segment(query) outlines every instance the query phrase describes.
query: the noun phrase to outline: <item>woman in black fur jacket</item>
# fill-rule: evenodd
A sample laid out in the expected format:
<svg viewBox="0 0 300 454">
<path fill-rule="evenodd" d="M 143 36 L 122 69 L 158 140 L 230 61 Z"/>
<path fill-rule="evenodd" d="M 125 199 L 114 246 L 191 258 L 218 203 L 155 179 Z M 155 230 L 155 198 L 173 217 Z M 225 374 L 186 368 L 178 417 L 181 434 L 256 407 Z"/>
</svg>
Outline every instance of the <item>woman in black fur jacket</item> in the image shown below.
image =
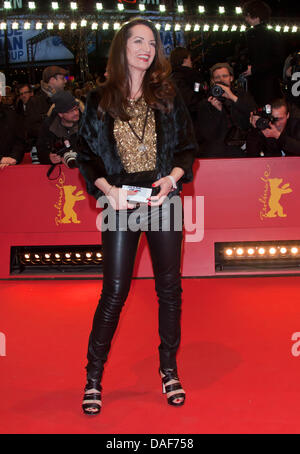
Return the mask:
<svg viewBox="0 0 300 454">
<path fill-rule="evenodd" d="M 107 68 L 107 81 L 96 91 L 89 94 L 79 132 L 81 143 L 78 159 L 79 168 L 86 181 L 88 192 L 96 197 L 101 207 L 109 205 L 103 214 L 102 235 L 103 257 L 103 287 L 100 301 L 95 314 L 88 347 L 87 381 L 82 408 L 85 413 L 95 415 L 101 411 L 101 380 L 104 366 L 123 306 L 129 291 L 137 248 L 142 231 L 146 232 L 151 254 L 159 303 L 159 331 L 161 342 L 159 347 L 160 367 L 159 371 L 169 404 L 179 406 L 184 405 L 185 395 L 177 374 L 176 354 L 180 343 L 181 286 L 180 270 L 182 233 L 182 207 L 174 203 L 174 211 L 170 210 L 170 201 L 177 199 L 183 183 L 192 181 L 192 165 L 197 145 L 194 136 L 191 119 L 183 102 L 172 85 L 169 65 L 164 56 L 159 34 L 151 21 L 137 18 L 123 25 L 112 41 Z"/>
</svg>

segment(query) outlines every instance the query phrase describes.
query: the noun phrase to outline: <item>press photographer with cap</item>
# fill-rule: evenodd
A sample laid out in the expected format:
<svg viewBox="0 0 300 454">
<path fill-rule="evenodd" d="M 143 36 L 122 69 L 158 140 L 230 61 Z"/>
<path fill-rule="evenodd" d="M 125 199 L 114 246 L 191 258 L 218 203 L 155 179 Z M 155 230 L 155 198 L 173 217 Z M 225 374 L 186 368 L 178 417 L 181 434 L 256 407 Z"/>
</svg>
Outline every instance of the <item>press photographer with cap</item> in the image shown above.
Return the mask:
<svg viewBox="0 0 300 454">
<path fill-rule="evenodd" d="M 199 146 L 199 157 L 208 158 L 224 158 L 243 157 L 245 153 L 241 148 L 246 140 L 247 131 L 250 127 L 249 119 L 251 111 L 254 111 L 256 106 L 252 96 L 241 88 L 234 89 L 234 79 L 233 70 L 227 62 L 215 64 L 210 70 L 211 80 L 211 90 L 207 99 L 202 101 L 199 105 L 196 125 L 195 130 Z"/>
<path fill-rule="evenodd" d="M 67 82 L 66 77 L 69 73 L 69 71 L 61 67 L 57 66 L 49 66 L 44 69 L 42 77 L 40 84 L 41 91 L 35 97 L 35 103 L 37 104 L 39 112 L 40 112 L 45 116 L 51 113 L 51 109 L 49 112 L 50 107 L 52 110 L 52 96 L 56 93 L 64 90 Z"/>
<path fill-rule="evenodd" d="M 41 128 L 37 143 L 37 151 L 40 164 L 58 164 L 63 163 L 68 167 L 76 167 L 75 157 L 70 155 L 70 151 L 76 153 L 77 148 L 78 128 L 81 113 L 79 103 L 69 91 L 58 91 L 52 98 L 54 105 L 53 114 L 45 119 Z"/>
</svg>

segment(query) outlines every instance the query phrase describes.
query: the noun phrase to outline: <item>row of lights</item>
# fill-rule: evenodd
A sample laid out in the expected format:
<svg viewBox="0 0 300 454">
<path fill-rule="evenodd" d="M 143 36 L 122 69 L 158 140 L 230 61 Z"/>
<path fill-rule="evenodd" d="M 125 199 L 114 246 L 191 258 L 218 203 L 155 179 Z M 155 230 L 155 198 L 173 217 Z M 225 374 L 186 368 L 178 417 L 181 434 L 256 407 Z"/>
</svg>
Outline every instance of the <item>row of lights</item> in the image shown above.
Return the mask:
<svg viewBox="0 0 300 454">
<path fill-rule="evenodd" d="M 99 252 L 67 252 L 39 253 L 35 252 L 33 253 L 27 253 L 21 254 L 20 258 L 20 262 L 25 265 L 31 264 L 35 265 L 39 265 L 43 264 L 47 265 L 52 263 L 53 264 L 58 264 L 62 263 L 67 264 L 93 263 L 100 263 L 102 260 L 102 254 Z"/>
<path fill-rule="evenodd" d="M 215 24 L 211 25 L 207 24 L 190 24 L 188 23 L 184 25 L 178 23 L 174 25 L 174 30 L 177 31 L 183 30 L 186 31 L 194 31 L 196 32 L 201 30 L 206 31 L 218 31 L 222 30 L 223 32 L 230 31 L 234 32 L 237 31 L 245 32 L 247 28 L 245 25 L 239 25 Z M 62 21 L 55 24 L 52 20 L 46 23 L 39 21 L 34 24 L 34 28 L 37 30 L 41 30 L 45 25 L 48 30 L 53 30 L 56 25 L 60 31 L 66 28 L 66 23 Z M 80 23 L 74 21 L 70 23 L 71 30 L 75 30 L 78 26 L 83 27 L 87 27 L 89 23 L 86 19 L 82 19 Z M 168 31 L 172 29 L 172 24 L 167 23 L 163 26 L 159 22 L 155 25 L 158 30 L 164 28 L 165 31 Z M 23 30 L 30 30 L 32 26 L 32 22 L 26 21 L 23 24 Z M 89 27 L 93 30 L 97 30 L 101 25 L 97 22 L 91 22 Z M 11 24 L 11 28 L 15 30 L 19 29 L 21 24 L 14 20 Z M 104 30 L 108 30 L 111 25 L 107 22 L 103 22 L 101 27 Z M 4 30 L 7 29 L 7 22 L 0 22 L 0 30 Z M 121 25 L 119 22 L 115 22 L 112 26 L 114 30 L 120 29 Z"/>
<path fill-rule="evenodd" d="M 31 11 L 36 9 L 36 2 L 32 1 L 28 1 L 28 7 Z M 11 1 L 4 1 L 4 9 L 8 10 L 12 9 Z M 70 9 L 74 11 L 78 9 L 78 5 L 77 2 L 70 2 Z M 51 2 L 51 6 L 53 10 L 59 10 L 59 2 Z M 206 11 L 205 7 L 201 5 L 198 6 L 198 12 L 203 15 Z M 96 11 L 103 11 L 103 3 L 96 3 Z M 225 6 L 219 6 L 218 9 L 219 14 L 226 14 Z M 238 16 L 242 14 L 242 7 L 235 7 L 235 12 Z M 184 5 L 178 5 L 177 10 L 180 14 L 184 13 Z M 146 5 L 140 3 L 138 6 L 140 11 L 142 12 L 146 10 Z M 117 7 L 119 11 L 124 11 L 124 4 L 118 2 Z M 166 5 L 159 5 L 159 11 L 163 13 L 166 12 Z"/>
<path fill-rule="evenodd" d="M 244 33 L 247 29 L 246 25 L 226 24 L 190 24 L 188 23 L 184 25 L 176 23 L 173 30 L 178 31 L 182 30 L 187 31 L 192 31 L 196 32 L 201 30 L 205 32 L 211 31 L 221 31 L 225 32 L 229 31 L 234 32 L 239 31 Z M 92 30 L 97 30 L 100 28 L 107 30 L 112 26 L 113 30 L 117 30 L 122 26 L 118 21 L 111 25 L 107 22 L 103 22 L 102 25 L 97 22 L 93 22 L 89 23 L 86 19 L 82 19 L 80 23 L 74 21 L 69 24 L 71 30 L 76 30 L 78 26 L 83 28 L 89 25 Z M 62 21 L 55 23 L 52 21 L 45 23 L 39 21 L 34 24 L 34 28 L 37 30 L 42 30 L 44 26 L 49 30 L 53 30 L 57 26 L 59 30 L 64 30 L 66 27 L 66 23 Z M 290 32 L 295 33 L 298 31 L 298 27 L 294 25 L 293 26 L 283 25 L 285 26 L 277 25 L 268 25 L 268 29 L 274 29 L 277 33 L 282 31 L 286 33 Z M 158 30 L 164 29 L 165 31 L 169 31 L 173 28 L 169 22 L 163 25 L 158 23 L 155 25 Z M 26 21 L 23 24 L 23 30 L 30 30 L 32 26 L 32 22 Z M 20 28 L 20 23 L 16 21 L 11 23 L 11 27 L 14 31 Z M 7 30 L 7 22 L 0 22 L 0 30 Z"/>
<path fill-rule="evenodd" d="M 254 246 L 246 247 L 229 247 L 224 250 L 224 254 L 227 259 L 234 258 L 248 259 L 253 257 L 266 258 L 276 258 L 291 257 L 295 257 L 299 256 L 300 252 L 300 247 L 294 246 L 289 247 L 287 246 L 277 246 L 273 246 L 265 247 L 261 246 L 253 247 Z"/>
</svg>

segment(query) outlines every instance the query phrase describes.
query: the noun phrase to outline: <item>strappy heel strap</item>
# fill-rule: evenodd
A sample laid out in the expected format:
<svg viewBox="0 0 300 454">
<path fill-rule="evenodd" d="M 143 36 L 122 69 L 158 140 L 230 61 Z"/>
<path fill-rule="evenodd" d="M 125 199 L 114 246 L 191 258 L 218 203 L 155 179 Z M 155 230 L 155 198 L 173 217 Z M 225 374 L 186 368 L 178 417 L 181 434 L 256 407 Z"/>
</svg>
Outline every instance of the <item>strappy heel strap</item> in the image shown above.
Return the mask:
<svg viewBox="0 0 300 454">
<path fill-rule="evenodd" d="M 85 391 L 83 399 L 82 408 L 85 414 L 90 415 L 95 415 L 100 413 L 102 406 L 101 395 L 102 387 L 100 384 L 93 380 L 88 380 L 88 381 L 85 387 Z M 95 390 L 92 392 L 86 392 L 90 390 Z"/>
<path fill-rule="evenodd" d="M 179 380 L 178 375 L 176 369 L 158 369 L 162 380 L 162 390 L 163 394 L 168 393 L 166 394 L 172 393 L 172 395 L 167 397 L 168 404 L 175 406 L 182 406 L 185 402 L 185 393 Z M 180 398 L 180 401 L 175 402 Z M 176 392 L 177 391 L 183 391 L 181 392 Z M 169 383 L 172 382 L 174 383 Z"/>
</svg>

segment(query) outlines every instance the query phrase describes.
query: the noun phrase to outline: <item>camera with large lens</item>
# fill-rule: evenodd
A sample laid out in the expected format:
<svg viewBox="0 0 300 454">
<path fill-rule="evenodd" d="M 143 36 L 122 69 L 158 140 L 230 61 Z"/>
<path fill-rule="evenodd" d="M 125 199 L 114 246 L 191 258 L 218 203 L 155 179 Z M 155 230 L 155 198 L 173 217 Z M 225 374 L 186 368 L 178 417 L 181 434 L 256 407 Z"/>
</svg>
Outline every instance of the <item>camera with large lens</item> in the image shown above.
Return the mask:
<svg viewBox="0 0 300 454">
<path fill-rule="evenodd" d="M 223 95 L 225 92 L 221 85 L 222 84 L 216 84 L 211 87 L 209 95 L 215 98 L 219 98 L 219 99 L 223 97 Z"/>
<path fill-rule="evenodd" d="M 67 167 L 71 169 L 78 167 L 77 161 L 76 160 L 77 156 L 77 152 L 73 151 L 71 147 L 70 142 L 67 140 L 64 141 L 64 146 L 61 148 L 55 147 L 55 149 L 54 153 L 62 157 Z"/>
<path fill-rule="evenodd" d="M 268 104 L 269 105 L 266 105 L 252 114 L 259 117 L 257 121 L 256 122 L 256 128 L 262 131 L 270 127 L 271 122 L 272 124 L 276 122 L 278 120 L 272 114 L 272 106 Z"/>
</svg>

